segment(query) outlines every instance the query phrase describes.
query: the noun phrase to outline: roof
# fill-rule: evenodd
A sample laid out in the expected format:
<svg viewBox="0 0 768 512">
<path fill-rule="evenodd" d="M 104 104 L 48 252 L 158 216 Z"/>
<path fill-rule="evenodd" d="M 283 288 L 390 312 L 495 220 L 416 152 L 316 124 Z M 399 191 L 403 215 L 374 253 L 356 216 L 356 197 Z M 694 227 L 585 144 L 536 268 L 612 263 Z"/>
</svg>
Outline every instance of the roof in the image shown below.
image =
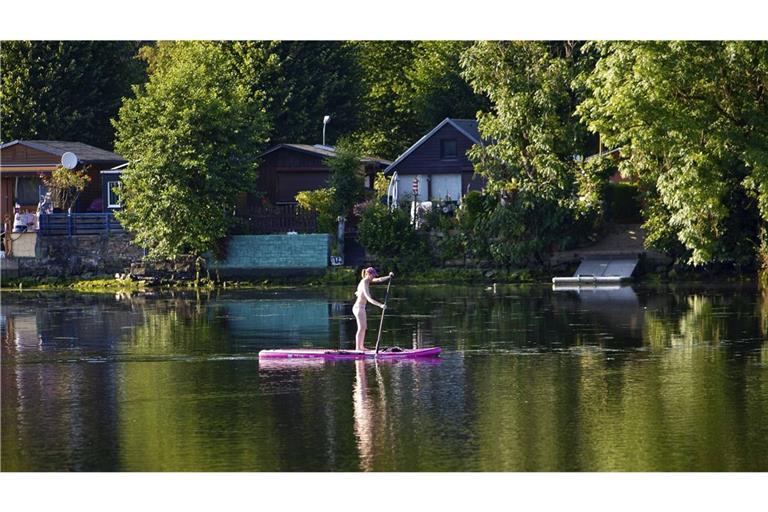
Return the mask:
<svg viewBox="0 0 768 512">
<path fill-rule="evenodd" d="M 476 144 L 482 144 L 482 140 L 479 132 L 477 120 L 467 119 L 456 119 L 446 118 L 442 121 L 403 153 L 391 164 L 383 172 L 387 174 L 394 170 L 397 165 L 428 140 L 443 127 L 448 123 L 465 136 L 471 141 Z"/>
<path fill-rule="evenodd" d="M 275 146 L 266 151 L 259 156 L 260 158 L 279 149 L 288 149 L 324 157 L 335 157 L 337 154 L 334 147 L 330 146 L 316 145 L 283 143 Z M 378 163 L 382 165 L 388 165 L 393 162 L 378 157 L 362 156 L 360 161 L 368 163 Z"/>
<path fill-rule="evenodd" d="M 607 156 L 614 155 L 620 156 L 620 152 L 621 148 L 617 147 L 608 151 L 604 151 L 586 157 L 585 160 L 588 161 L 593 159 L 596 158 Z"/>
<path fill-rule="evenodd" d="M 73 152 L 77 157 L 79 162 L 86 164 L 104 163 L 109 164 L 116 164 L 127 163 L 126 159 L 115 153 L 86 144 L 80 142 L 62 141 L 38 140 L 14 140 L 0 145 L 0 150 L 14 145 L 19 144 L 47 153 L 54 155 L 60 158 L 65 152 Z"/>
</svg>

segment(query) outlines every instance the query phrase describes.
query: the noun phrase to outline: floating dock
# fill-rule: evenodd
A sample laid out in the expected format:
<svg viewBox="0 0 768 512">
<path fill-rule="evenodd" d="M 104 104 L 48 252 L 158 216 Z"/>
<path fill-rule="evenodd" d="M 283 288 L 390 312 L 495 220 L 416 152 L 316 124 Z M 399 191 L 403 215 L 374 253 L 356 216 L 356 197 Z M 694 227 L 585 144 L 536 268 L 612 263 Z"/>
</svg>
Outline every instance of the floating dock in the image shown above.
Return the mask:
<svg viewBox="0 0 768 512">
<path fill-rule="evenodd" d="M 615 285 L 631 279 L 638 262 L 638 257 L 631 258 L 619 258 L 615 259 L 605 258 L 586 259 L 581 262 L 573 277 L 553 277 L 551 282 L 555 285 L 574 285 L 585 284 L 600 285 L 604 284 L 611 285 Z"/>
</svg>

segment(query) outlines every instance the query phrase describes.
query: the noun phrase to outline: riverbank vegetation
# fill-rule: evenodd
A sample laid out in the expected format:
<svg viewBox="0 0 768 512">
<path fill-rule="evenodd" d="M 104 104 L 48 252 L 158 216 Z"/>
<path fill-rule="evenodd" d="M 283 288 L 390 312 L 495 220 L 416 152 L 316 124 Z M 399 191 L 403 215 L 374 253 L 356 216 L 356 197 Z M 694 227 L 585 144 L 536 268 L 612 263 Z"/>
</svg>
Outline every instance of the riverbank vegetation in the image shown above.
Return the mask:
<svg viewBox="0 0 768 512">
<path fill-rule="evenodd" d="M 119 219 L 152 256 L 169 257 L 218 251 L 231 228 L 235 203 L 241 192 L 252 189 L 258 168 L 257 155 L 275 142 L 316 142 L 322 115 L 330 115 L 328 144 L 347 138 L 357 153 L 394 159 L 443 118 L 477 118 L 483 142 L 468 153 L 478 175 L 486 179 L 485 190 L 468 194 L 458 209 L 439 204 L 414 225 L 404 211 L 387 212 L 377 198 L 367 198 L 357 207 L 360 241 L 379 264 L 415 274 L 460 261 L 467 267 L 488 265 L 507 271 L 545 268 L 550 254 L 597 240 L 607 224 L 629 216 L 643 224 L 646 246 L 670 256 L 677 264 L 698 267 L 730 265 L 742 270 L 768 269 L 768 43 L 762 41 L 605 41 L 599 42 L 547 41 L 246 41 L 228 42 L 188 41 L 145 44 L 133 60 L 138 43 L 25 42 L 2 45 L 2 58 L 11 66 L 2 82 L 4 130 L 14 136 L 73 137 L 82 132 L 82 141 L 111 146 L 112 132 L 87 120 L 118 114 L 113 123 L 116 150 L 132 162 L 119 193 L 123 208 Z M 95 80 L 73 81 L 66 63 L 73 60 L 93 62 L 86 68 L 109 74 L 116 89 L 88 96 L 93 105 L 51 98 L 38 81 L 15 78 L 26 67 L 63 91 L 80 90 Z M 338 198 L 327 192 L 306 203 L 328 208 L 323 229 L 331 232 L 338 217 Z M 57 115 L 35 115 L 36 128 L 25 125 L 30 104 Z M 39 55 L 45 55 L 45 69 L 38 69 Z M 628 209 L 625 191 L 633 196 L 633 206 Z M 125 96 L 118 113 L 114 98 Z M 359 189 L 344 197 L 360 198 Z"/>
</svg>

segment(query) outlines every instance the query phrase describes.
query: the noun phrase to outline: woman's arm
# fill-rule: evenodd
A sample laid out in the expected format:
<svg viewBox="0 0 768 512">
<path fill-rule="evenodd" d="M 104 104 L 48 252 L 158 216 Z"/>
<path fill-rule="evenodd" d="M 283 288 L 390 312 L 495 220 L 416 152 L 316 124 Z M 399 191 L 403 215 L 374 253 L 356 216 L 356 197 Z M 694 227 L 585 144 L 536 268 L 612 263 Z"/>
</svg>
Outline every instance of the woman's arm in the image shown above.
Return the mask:
<svg viewBox="0 0 768 512">
<path fill-rule="evenodd" d="M 363 294 L 364 294 L 367 301 L 381 308 L 385 307 L 384 306 L 383 304 L 379 302 L 372 298 L 370 294 L 369 287 L 364 285 L 363 288 Z"/>
<path fill-rule="evenodd" d="M 388 276 L 377 278 L 372 279 L 372 282 L 376 284 L 383 283 L 385 283 L 389 281 L 393 278 L 394 274 L 395 273 L 390 272 Z"/>
</svg>

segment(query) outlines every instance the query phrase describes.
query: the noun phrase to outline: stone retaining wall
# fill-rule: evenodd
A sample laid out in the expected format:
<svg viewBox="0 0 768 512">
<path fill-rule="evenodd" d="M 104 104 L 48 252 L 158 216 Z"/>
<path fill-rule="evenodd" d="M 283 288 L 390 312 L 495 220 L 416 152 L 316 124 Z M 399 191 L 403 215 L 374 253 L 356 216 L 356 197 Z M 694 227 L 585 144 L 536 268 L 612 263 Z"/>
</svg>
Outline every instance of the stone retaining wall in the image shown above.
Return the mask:
<svg viewBox="0 0 768 512">
<path fill-rule="evenodd" d="M 125 272 L 132 262 L 139 260 L 143 257 L 143 250 L 132 244 L 130 235 L 123 233 L 115 234 L 64 236 L 37 236 L 36 257 L 16 257 L 8 259 L 3 266 L 3 277 L 52 277 L 109 275 L 119 272 Z"/>
<path fill-rule="evenodd" d="M 37 242 L 36 257 L 5 259 L 0 266 L 3 278 L 30 277 L 53 277 L 110 275 L 130 271 L 138 275 L 147 275 L 180 279 L 194 278 L 194 260 L 187 261 L 183 258 L 172 262 L 143 262 L 143 249 L 132 244 L 130 234 L 118 234 L 63 236 L 39 236 Z M 301 276 L 311 274 L 322 274 L 328 268 L 330 239 L 329 234 L 302 234 L 298 235 L 267 235 L 233 236 L 228 242 L 227 257 L 220 262 L 209 256 L 207 262 L 211 277 L 229 278 L 275 276 Z"/>
</svg>

